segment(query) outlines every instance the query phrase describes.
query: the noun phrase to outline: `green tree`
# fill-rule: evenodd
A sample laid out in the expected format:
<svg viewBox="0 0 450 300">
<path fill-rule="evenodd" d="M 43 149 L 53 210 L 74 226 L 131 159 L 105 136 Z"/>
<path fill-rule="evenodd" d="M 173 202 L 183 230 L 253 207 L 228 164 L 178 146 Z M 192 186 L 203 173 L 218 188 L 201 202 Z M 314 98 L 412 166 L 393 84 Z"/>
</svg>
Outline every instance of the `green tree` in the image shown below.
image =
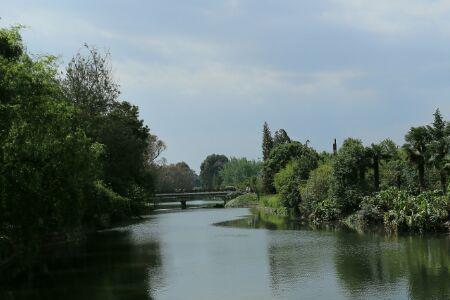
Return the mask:
<svg viewBox="0 0 450 300">
<path fill-rule="evenodd" d="M 308 172 L 316 167 L 317 167 L 319 156 L 315 150 L 300 143 L 301 142 L 294 142 L 281 144 L 274 148 L 271 152 L 269 159 L 266 160 L 263 165 L 263 173 L 266 174 L 264 180 L 265 188 L 266 192 L 270 192 L 271 193 L 275 192 L 273 184 L 273 180 L 274 176 L 292 160 L 300 160 L 300 162 L 304 167 L 302 168 L 303 172 Z"/>
<path fill-rule="evenodd" d="M 412 127 L 405 136 L 405 139 L 407 143 L 403 146 L 411 162 L 416 165 L 418 172 L 419 187 L 420 191 L 424 191 L 426 189 L 425 174 L 425 170 L 426 164 L 428 157 L 428 145 L 431 141 L 431 136 L 429 131 L 424 125 L 419 127 Z"/>
<path fill-rule="evenodd" d="M 282 144 L 290 143 L 291 141 L 287 133 L 284 129 L 278 129 L 274 134 L 273 142 L 273 146 L 275 147 Z"/>
<path fill-rule="evenodd" d="M 220 175 L 220 172 L 228 161 L 228 158 L 224 155 L 215 154 L 211 154 L 205 158 L 201 165 L 200 170 L 200 176 L 202 183 L 205 188 L 210 190 L 219 188 L 222 183 L 222 179 Z"/>
<path fill-rule="evenodd" d="M 263 159 L 264 161 L 267 160 L 273 147 L 273 139 L 268 125 L 267 122 L 264 122 L 263 129 L 263 138 L 262 145 Z"/>
<path fill-rule="evenodd" d="M 240 188 L 244 188 L 250 185 L 250 179 L 254 177 L 258 177 L 261 171 L 262 163 L 258 161 L 250 160 L 246 158 L 238 158 L 232 157 L 224 166 L 220 172 L 220 176 L 222 179 L 222 186 L 232 186 Z"/>
<path fill-rule="evenodd" d="M 361 141 L 356 139 L 350 138 L 346 139 L 334 158 L 333 162 L 332 183 L 331 194 L 337 201 L 344 213 L 348 213 L 357 209 L 362 196 L 367 192 L 368 188 L 365 175 L 370 163 L 368 159 L 367 152 Z"/>
<path fill-rule="evenodd" d="M 183 162 L 179 162 L 179 163 L 167 165 L 163 165 L 158 167 L 158 179 L 157 190 L 160 192 L 190 191 L 192 191 L 198 181 L 198 177 L 194 170 L 191 169 L 187 163 Z"/>
<path fill-rule="evenodd" d="M 379 191 L 380 187 L 380 162 L 389 160 L 391 158 L 396 155 L 397 147 L 392 140 L 387 139 L 378 144 L 372 144 L 367 150 L 367 154 L 372 161 L 370 163 L 374 173 L 374 187 L 375 191 Z"/>
<path fill-rule="evenodd" d="M 437 109 L 434 114 L 434 121 L 432 125 L 427 127 L 429 131 L 432 139 L 428 146 L 430 151 L 430 156 L 429 160 L 439 173 L 441 189 L 445 194 L 447 190 L 447 176 L 449 168 L 450 160 L 449 153 L 450 155 L 450 125 L 446 123 L 443 119 L 439 109 Z"/>
</svg>

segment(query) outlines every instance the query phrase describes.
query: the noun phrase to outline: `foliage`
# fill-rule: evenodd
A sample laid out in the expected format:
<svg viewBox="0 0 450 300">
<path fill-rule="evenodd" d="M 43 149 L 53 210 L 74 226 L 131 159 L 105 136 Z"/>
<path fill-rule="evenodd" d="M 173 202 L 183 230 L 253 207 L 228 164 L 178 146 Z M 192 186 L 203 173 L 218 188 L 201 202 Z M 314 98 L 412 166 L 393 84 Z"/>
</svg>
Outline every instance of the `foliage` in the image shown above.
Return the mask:
<svg viewBox="0 0 450 300">
<path fill-rule="evenodd" d="M 296 169 L 298 164 L 293 161 L 275 175 L 274 182 L 275 188 L 277 192 L 281 197 L 281 203 L 284 207 L 291 208 L 296 207 L 300 203 L 301 197 L 299 190 L 299 186 L 300 182 L 298 176 L 296 176 Z"/>
<path fill-rule="evenodd" d="M 310 212 L 315 205 L 320 202 L 330 197 L 331 178 L 332 174 L 332 167 L 331 163 L 327 163 L 321 165 L 316 169 L 311 172 L 310 176 L 305 185 L 301 190 L 302 200 L 303 200 L 302 207 L 303 212 Z"/>
<path fill-rule="evenodd" d="M 428 158 L 428 145 L 431 140 L 431 136 L 429 130 L 424 125 L 419 127 L 412 127 L 405 136 L 406 143 L 403 147 L 408 155 L 411 162 L 417 166 L 418 173 L 419 187 L 421 191 L 426 190 L 425 171 L 425 165 Z"/>
<path fill-rule="evenodd" d="M 266 190 L 274 192 L 273 179 L 276 173 L 277 173 L 282 169 L 292 160 L 299 160 L 299 170 L 301 179 L 306 179 L 311 170 L 317 167 L 318 163 L 318 155 L 315 150 L 298 142 L 292 142 L 279 145 L 272 150 L 268 159 L 263 163 L 263 172 L 267 178 L 263 179 L 265 184 L 270 184 L 270 186 L 266 186 Z"/>
<path fill-rule="evenodd" d="M 254 193 L 248 193 L 239 196 L 233 199 L 226 203 L 225 207 L 228 208 L 248 207 L 255 206 L 257 203 L 257 195 Z"/>
<path fill-rule="evenodd" d="M 232 157 L 223 167 L 219 174 L 222 179 L 222 186 L 232 186 L 243 189 L 250 186 L 252 178 L 258 177 L 261 171 L 262 163 L 258 161 L 250 160 L 243 158 L 236 158 Z"/>
<path fill-rule="evenodd" d="M 35 248 L 41 239 L 51 232 L 59 230 L 70 230 L 80 225 L 90 200 L 90 186 L 97 177 L 100 166 L 99 156 L 103 153 L 103 146 L 91 140 L 78 125 L 75 120 L 76 109 L 63 98 L 56 76 L 57 70 L 53 57 L 41 57 L 34 60 L 18 47 L 22 45 L 17 28 L 0 30 L 3 51 L 0 57 L 0 86 L 2 121 L 0 135 L 0 202 L 0 234 L 8 235 L 18 243 L 25 245 L 28 249 Z"/>
<path fill-rule="evenodd" d="M 438 192 L 425 192 L 418 195 L 414 196 L 405 191 L 399 190 L 395 188 L 391 188 L 387 190 L 382 191 L 371 197 L 365 197 L 361 204 L 361 208 L 367 209 L 370 208 L 378 214 L 383 216 L 383 220 L 386 227 L 392 230 L 415 230 L 419 231 L 435 229 L 442 225 L 448 220 L 450 204 L 449 200 L 449 196 L 444 196 Z"/>
<path fill-rule="evenodd" d="M 341 215 L 341 210 L 339 204 L 333 199 L 327 199 L 320 201 L 313 205 L 311 213 L 308 218 L 312 223 L 319 224 L 325 222 L 329 222 L 338 220 Z"/>
<path fill-rule="evenodd" d="M 278 129 L 274 134 L 273 142 L 273 146 L 275 147 L 282 144 L 286 144 L 291 142 L 291 140 L 288 135 L 286 131 L 283 129 Z"/>
<path fill-rule="evenodd" d="M 262 195 L 260 198 L 260 205 L 264 207 L 278 208 L 282 208 L 283 206 L 281 203 L 281 199 L 280 195 L 274 194 L 272 195 Z"/>
<path fill-rule="evenodd" d="M 450 124 L 446 124 L 438 108 L 434 114 L 434 121 L 432 126 L 428 126 L 428 130 L 432 138 L 432 139 L 428 146 L 430 152 L 429 161 L 435 168 L 439 172 L 441 189 L 445 194 L 447 190 L 447 181 L 448 175 L 450 168 Z"/>
<path fill-rule="evenodd" d="M 218 189 L 222 183 L 222 179 L 220 175 L 220 172 L 228 161 L 228 158 L 224 155 L 215 154 L 211 154 L 205 158 L 201 165 L 200 170 L 200 177 L 203 185 L 205 189 L 211 190 Z"/>
<path fill-rule="evenodd" d="M 367 182 L 365 177 L 367 169 L 369 165 L 366 150 L 361 141 L 350 138 L 344 141 L 343 145 L 339 150 L 333 161 L 332 170 L 331 195 L 337 202 L 345 214 L 346 213 L 350 213 L 357 209 L 362 196 L 367 192 L 368 188 Z"/>
<path fill-rule="evenodd" d="M 187 163 L 183 162 L 179 162 L 179 163 L 167 165 L 162 165 L 158 167 L 157 171 L 158 175 L 157 190 L 159 192 L 171 192 L 188 191 L 192 191 L 198 182 L 198 177 L 194 170 L 191 169 Z"/>
<path fill-rule="evenodd" d="M 268 125 L 267 122 L 264 122 L 263 127 L 263 137 L 262 146 L 263 160 L 266 161 L 269 157 L 271 151 L 273 147 L 273 139 Z"/>
</svg>

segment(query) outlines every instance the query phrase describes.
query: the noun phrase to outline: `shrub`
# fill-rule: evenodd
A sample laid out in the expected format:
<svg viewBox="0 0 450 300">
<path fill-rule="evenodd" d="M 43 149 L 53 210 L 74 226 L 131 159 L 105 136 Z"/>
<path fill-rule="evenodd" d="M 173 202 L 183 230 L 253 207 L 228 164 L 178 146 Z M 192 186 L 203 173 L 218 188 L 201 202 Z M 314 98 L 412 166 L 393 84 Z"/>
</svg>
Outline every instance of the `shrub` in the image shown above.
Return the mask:
<svg viewBox="0 0 450 300">
<path fill-rule="evenodd" d="M 386 228 L 392 231 L 403 230 L 420 231 L 432 229 L 437 229 L 448 220 L 449 212 L 449 202 L 448 197 L 444 196 L 439 192 L 426 192 L 422 193 L 417 196 L 413 196 L 405 191 L 399 190 L 395 188 L 390 188 L 371 197 L 365 197 L 361 204 L 361 209 L 367 210 L 369 208 L 383 214 L 383 221 Z M 366 215 L 367 222 L 369 221 Z"/>
<path fill-rule="evenodd" d="M 330 184 L 332 169 L 330 164 L 324 164 L 319 166 L 316 170 L 312 171 L 310 177 L 307 182 L 305 186 L 301 191 L 301 194 L 303 203 L 302 208 L 304 212 L 311 212 L 313 206 L 317 203 L 328 198 L 329 194 Z"/>
<path fill-rule="evenodd" d="M 335 199 L 325 199 L 313 205 L 311 214 L 309 216 L 309 220 L 314 223 L 319 223 L 333 221 L 338 220 L 339 216 L 341 215 L 341 211 Z"/>
<path fill-rule="evenodd" d="M 274 182 L 275 187 L 277 192 L 280 194 L 281 198 L 280 198 L 282 206 L 288 208 L 292 208 L 296 207 L 300 203 L 301 197 L 299 190 L 300 180 L 296 173 L 298 166 L 298 162 L 294 161 L 288 164 L 288 165 L 275 175 Z"/>
<path fill-rule="evenodd" d="M 105 222 L 108 223 L 104 219 L 108 219 L 119 220 L 131 215 L 131 209 L 130 200 L 118 194 L 113 191 L 101 181 L 97 181 L 93 184 L 92 193 L 92 198 L 86 214 L 87 218 L 94 222 L 95 224 L 100 225 L 106 225 Z"/>
</svg>

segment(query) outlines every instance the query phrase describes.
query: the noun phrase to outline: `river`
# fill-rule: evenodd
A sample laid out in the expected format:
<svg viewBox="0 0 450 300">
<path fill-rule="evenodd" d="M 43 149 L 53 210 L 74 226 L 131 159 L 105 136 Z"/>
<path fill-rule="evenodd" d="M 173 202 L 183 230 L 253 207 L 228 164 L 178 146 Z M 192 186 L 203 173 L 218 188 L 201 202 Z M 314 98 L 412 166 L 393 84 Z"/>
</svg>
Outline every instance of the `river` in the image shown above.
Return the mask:
<svg viewBox="0 0 450 300">
<path fill-rule="evenodd" d="M 363 234 L 341 229 L 312 230 L 278 218 L 265 219 L 253 214 L 247 209 L 189 209 L 184 211 L 174 210 L 157 213 L 138 223 L 96 233 L 80 245 L 64 245 L 47 252 L 41 261 L 45 262 L 39 275 L 23 283 L 1 288 L 0 299 L 65 299 L 226 299 L 450 299 L 450 239 L 449 235 L 405 236 L 396 237 L 377 234 Z"/>
</svg>

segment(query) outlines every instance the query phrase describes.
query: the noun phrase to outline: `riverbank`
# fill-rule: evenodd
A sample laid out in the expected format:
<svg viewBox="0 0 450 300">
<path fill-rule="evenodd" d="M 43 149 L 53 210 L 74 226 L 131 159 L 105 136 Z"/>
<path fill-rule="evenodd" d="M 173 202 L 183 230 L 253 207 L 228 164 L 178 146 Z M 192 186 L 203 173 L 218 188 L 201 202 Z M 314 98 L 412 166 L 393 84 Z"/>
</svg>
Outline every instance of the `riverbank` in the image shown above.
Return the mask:
<svg viewBox="0 0 450 300">
<path fill-rule="evenodd" d="M 256 194 L 245 194 L 230 201 L 230 205 L 225 207 L 248 207 L 255 208 L 267 215 L 289 217 L 303 223 L 309 223 L 315 226 L 330 225 L 345 226 L 353 230 L 360 231 L 368 230 L 372 228 L 383 228 L 386 233 L 405 232 L 446 232 L 450 233 L 450 199 L 448 195 L 444 196 L 438 192 L 426 192 L 416 196 L 412 196 L 402 191 L 394 189 L 389 189 L 368 197 L 364 197 L 358 210 L 345 214 L 332 200 L 326 200 L 316 204 L 309 208 L 300 205 L 298 210 L 285 208 L 282 204 L 281 195 L 277 194 L 271 195 L 261 195 L 258 202 Z"/>
</svg>

